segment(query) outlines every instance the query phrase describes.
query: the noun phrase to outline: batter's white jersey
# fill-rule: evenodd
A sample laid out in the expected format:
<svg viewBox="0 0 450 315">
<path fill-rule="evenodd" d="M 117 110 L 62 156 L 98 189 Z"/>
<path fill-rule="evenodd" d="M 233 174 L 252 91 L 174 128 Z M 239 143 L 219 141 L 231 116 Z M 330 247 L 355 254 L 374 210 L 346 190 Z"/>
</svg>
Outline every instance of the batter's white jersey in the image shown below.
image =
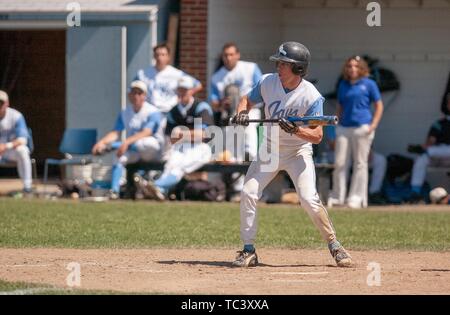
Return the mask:
<svg viewBox="0 0 450 315">
<path fill-rule="evenodd" d="M 254 103 L 264 102 L 264 110 L 266 118 L 275 119 L 290 116 L 319 116 L 323 115 L 323 105 L 324 99 L 314 86 L 314 85 L 307 80 L 303 79 L 297 88 L 287 92 L 283 87 L 277 73 L 264 75 L 258 84 L 252 90 L 248 95 L 249 99 Z M 296 136 L 287 133 L 281 130 L 278 132 L 279 136 L 276 140 L 271 135 L 270 128 L 265 128 L 268 132 L 264 134 L 264 140 L 272 143 L 272 145 L 278 141 L 280 150 L 291 150 L 298 149 L 302 147 L 308 146 L 312 149 L 311 143 L 304 140 Z"/>
<path fill-rule="evenodd" d="M 247 94 L 260 80 L 262 75 L 261 71 L 256 63 L 243 61 L 238 61 L 236 65 L 232 70 L 228 70 L 224 65 L 218 71 L 214 73 L 211 79 L 210 100 L 213 101 L 219 101 L 224 98 L 224 92 L 226 87 L 233 84 L 239 87 L 241 96 Z"/>
<path fill-rule="evenodd" d="M 178 81 L 183 77 L 187 77 L 194 81 L 194 86 L 197 87 L 200 85 L 200 81 L 180 70 L 168 64 L 162 71 L 158 71 L 155 67 L 151 66 L 145 69 L 139 70 L 135 79 L 140 80 L 146 83 L 148 88 L 148 92 L 147 101 L 157 107 L 157 109 L 164 113 L 169 112 L 178 102 L 178 98 L 176 92 Z"/>
</svg>

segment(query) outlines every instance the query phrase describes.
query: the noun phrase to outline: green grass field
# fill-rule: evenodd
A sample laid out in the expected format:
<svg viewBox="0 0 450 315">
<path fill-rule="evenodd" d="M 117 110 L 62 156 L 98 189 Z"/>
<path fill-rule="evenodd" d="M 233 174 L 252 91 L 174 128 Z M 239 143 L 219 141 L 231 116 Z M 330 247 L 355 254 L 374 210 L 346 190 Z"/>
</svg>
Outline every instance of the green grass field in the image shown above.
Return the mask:
<svg viewBox="0 0 450 315">
<path fill-rule="evenodd" d="M 123 292 L 111 291 L 91 290 L 73 289 L 59 288 L 48 285 L 20 282 L 10 282 L 4 281 L 0 279 L 0 295 L 66 295 L 123 295 Z M 144 294 L 142 293 L 126 293 L 131 295 Z M 156 292 L 151 294 L 157 294 Z"/>
<path fill-rule="evenodd" d="M 0 202 L 0 247 L 16 248 L 33 247 L 80 248 L 143 248 L 162 247 L 166 248 L 208 247 L 225 248 L 241 246 L 239 238 L 239 205 L 230 203 L 182 203 L 178 202 L 166 203 L 132 202 L 89 203 L 66 201 L 18 200 L 3 198 Z M 350 210 L 329 211 L 339 237 L 346 247 L 353 249 L 393 249 L 439 251 L 450 251 L 450 212 L 394 212 L 367 210 L 351 211 Z M 305 211 L 297 206 L 288 206 L 260 205 L 259 210 L 259 227 L 257 247 L 306 248 L 323 248 L 324 244 Z"/>
</svg>

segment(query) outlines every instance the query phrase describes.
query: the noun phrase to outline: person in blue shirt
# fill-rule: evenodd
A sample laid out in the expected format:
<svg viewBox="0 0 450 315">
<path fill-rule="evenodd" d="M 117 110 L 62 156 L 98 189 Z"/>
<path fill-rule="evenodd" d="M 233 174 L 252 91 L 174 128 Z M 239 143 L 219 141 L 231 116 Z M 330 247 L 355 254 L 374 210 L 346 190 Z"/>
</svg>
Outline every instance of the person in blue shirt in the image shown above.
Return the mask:
<svg viewBox="0 0 450 315">
<path fill-rule="evenodd" d="M 353 56 L 346 60 L 342 71 L 343 77 L 338 87 L 338 96 L 337 115 L 339 119 L 339 123 L 336 129 L 335 168 L 333 174 L 333 189 L 328 201 L 328 207 L 346 204 L 351 208 L 367 207 L 368 199 L 368 163 L 371 146 L 375 135 L 375 131 L 381 119 L 383 111 L 383 104 L 380 92 L 375 82 L 369 78 L 369 69 L 367 63 L 359 56 Z M 347 171 L 350 161 L 353 161 L 353 172 L 348 196 L 346 200 Z M 371 110 L 374 105 L 374 111 Z"/>
<path fill-rule="evenodd" d="M 32 177 L 30 153 L 29 144 L 30 146 L 30 135 L 23 115 L 18 111 L 9 107 L 9 98 L 6 92 L 0 90 L 0 162 L 17 162 L 17 167 L 19 175 L 23 182 L 23 191 L 27 196 L 31 196 L 32 190 Z"/>
<path fill-rule="evenodd" d="M 156 107 L 146 102 L 147 92 L 147 86 L 143 81 L 136 80 L 131 83 L 128 96 L 131 104 L 124 110 L 119 113 L 116 123 L 112 131 L 107 134 L 93 146 L 92 152 L 94 155 L 101 154 L 110 146 L 118 140 L 122 131 L 126 131 L 126 139 L 118 145 L 116 156 L 112 170 L 111 199 L 115 199 L 119 198 L 120 186 L 120 182 L 124 168 L 127 163 L 133 163 L 139 160 L 149 161 L 159 159 L 164 140 L 162 129 L 160 124 L 161 120 L 161 113 Z"/>
</svg>

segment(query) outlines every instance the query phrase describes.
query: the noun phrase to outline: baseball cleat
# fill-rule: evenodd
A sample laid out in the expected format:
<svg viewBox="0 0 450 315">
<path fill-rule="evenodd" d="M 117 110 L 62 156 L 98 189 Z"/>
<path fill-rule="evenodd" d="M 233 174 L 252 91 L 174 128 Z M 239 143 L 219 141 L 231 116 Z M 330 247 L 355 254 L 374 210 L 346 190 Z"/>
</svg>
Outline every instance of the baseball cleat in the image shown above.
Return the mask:
<svg viewBox="0 0 450 315">
<path fill-rule="evenodd" d="M 339 246 L 339 247 L 334 249 L 330 249 L 330 252 L 332 256 L 335 260 L 337 264 L 338 267 L 352 267 L 353 265 L 352 257 L 348 253 L 344 248 L 343 246 Z"/>
<path fill-rule="evenodd" d="M 237 251 L 238 255 L 237 254 L 235 261 L 232 263 L 232 267 L 240 267 L 244 268 L 249 267 L 256 267 L 258 263 L 258 257 L 256 253 L 256 251 L 251 252 L 241 251 Z"/>
<path fill-rule="evenodd" d="M 153 199 L 160 201 L 164 201 L 165 200 L 165 196 L 164 195 L 157 186 L 155 186 L 153 182 L 145 180 L 142 176 L 138 175 L 135 175 L 135 179 L 134 177 L 135 182 L 140 189 L 144 195 L 144 196 L 148 198 Z"/>
<path fill-rule="evenodd" d="M 165 196 L 157 186 L 151 181 L 149 181 L 147 185 L 148 190 L 151 190 L 153 193 L 155 197 L 154 198 L 159 201 L 163 201 L 167 198 Z"/>
<path fill-rule="evenodd" d="M 115 192 L 111 190 L 111 192 L 110 190 L 108 196 L 110 200 L 116 200 L 120 199 L 120 197 L 119 193 Z"/>
<path fill-rule="evenodd" d="M 338 200 L 337 198 L 329 197 L 327 201 L 327 206 L 328 208 L 332 208 L 336 206 L 343 206 L 343 203 Z"/>
</svg>

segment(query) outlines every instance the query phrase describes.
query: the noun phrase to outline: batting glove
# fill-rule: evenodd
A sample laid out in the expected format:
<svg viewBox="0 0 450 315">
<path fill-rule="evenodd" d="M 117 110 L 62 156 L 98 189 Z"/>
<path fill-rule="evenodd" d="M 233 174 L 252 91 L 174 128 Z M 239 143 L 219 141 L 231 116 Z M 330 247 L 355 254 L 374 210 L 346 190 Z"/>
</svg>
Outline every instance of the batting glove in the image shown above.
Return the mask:
<svg viewBox="0 0 450 315">
<path fill-rule="evenodd" d="M 291 135 L 297 132 L 299 128 L 294 122 L 290 121 L 285 118 L 281 118 L 279 121 L 279 126 L 287 133 L 291 134 Z"/>
<path fill-rule="evenodd" d="M 232 120 L 230 121 L 234 124 L 240 125 L 247 126 L 249 125 L 249 118 L 248 111 L 244 110 L 245 111 L 242 111 L 238 114 L 233 116 Z"/>
</svg>

